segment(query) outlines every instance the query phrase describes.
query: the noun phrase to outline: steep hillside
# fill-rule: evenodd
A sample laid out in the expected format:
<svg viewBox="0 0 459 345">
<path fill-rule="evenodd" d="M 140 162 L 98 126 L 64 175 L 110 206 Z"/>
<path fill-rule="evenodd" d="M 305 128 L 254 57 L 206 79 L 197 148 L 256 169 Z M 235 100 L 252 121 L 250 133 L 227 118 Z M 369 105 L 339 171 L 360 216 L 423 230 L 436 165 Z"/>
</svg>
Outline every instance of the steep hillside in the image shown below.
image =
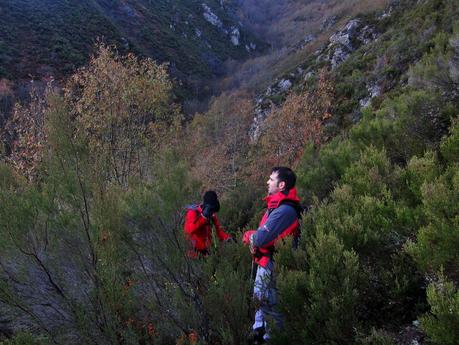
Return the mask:
<svg viewBox="0 0 459 345">
<path fill-rule="evenodd" d="M 260 88 L 267 88 L 275 79 L 279 79 L 292 72 L 319 49 L 328 43 L 329 37 L 340 29 L 353 18 L 383 10 L 393 1 L 387 0 L 358 0 L 340 1 L 318 0 L 305 1 L 297 0 L 283 0 L 277 1 L 267 0 L 261 1 L 262 5 L 257 1 L 242 1 L 234 0 L 238 15 L 246 26 L 253 32 L 259 35 L 270 44 L 272 48 L 268 53 L 258 57 L 250 58 L 242 62 L 228 65 L 228 74 L 221 86 L 223 89 L 244 88 L 251 91 L 260 92 Z"/>
<path fill-rule="evenodd" d="M 44 1 L 30 0 L 7 1 L 0 3 L 0 78 L 14 80 L 33 77 L 38 79 L 52 75 L 58 78 L 71 72 L 86 62 L 95 40 L 99 37 L 116 45 L 122 52 L 132 51 L 137 54 L 154 58 L 160 62 L 170 62 L 172 74 L 186 80 L 186 76 L 209 77 L 222 73 L 222 62 L 229 58 L 237 59 L 245 57 L 265 46 L 238 23 L 230 8 L 225 7 L 216 0 L 206 1 L 135 0 L 121 1 L 97 0 L 69 1 L 65 0 L 48 0 Z"/>
<path fill-rule="evenodd" d="M 454 0 L 393 1 L 386 9 L 349 18 L 301 61 L 287 69 L 251 102 L 257 117 L 240 116 L 243 129 L 234 125 L 232 102 L 244 105 L 247 112 L 254 111 L 246 102 L 254 94 L 249 92 L 227 93 L 213 103 L 207 115 L 196 119 L 195 126 L 205 126 L 199 133 L 209 133 L 210 139 L 200 140 L 195 176 L 204 177 L 207 184 L 226 191 L 225 218 L 229 227 L 256 226 L 262 204 L 255 201 L 265 193 L 266 173 L 272 166 L 285 165 L 294 167 L 302 200 L 310 209 L 304 220 L 300 250 L 292 253 L 290 245 L 285 246 L 278 255 L 282 309 L 286 316 L 286 332 L 279 334 L 274 344 L 459 344 L 459 290 L 458 173 L 459 141 L 458 130 L 459 8 Z M 252 137 L 242 136 L 235 142 L 225 138 L 232 127 L 240 134 L 251 128 Z M 234 154 L 234 146 L 243 150 L 242 155 Z M 202 166 L 212 166 L 211 172 Z"/>
<path fill-rule="evenodd" d="M 256 229 L 265 210 L 266 180 L 273 166 L 290 165 L 297 174 L 296 187 L 305 210 L 301 218 L 301 235 L 294 249 L 290 237 L 276 243 L 275 270 L 279 299 L 278 308 L 285 320 L 283 329 L 272 328 L 271 344 L 389 345 L 459 345 L 459 8 L 456 0 L 396 0 L 381 8 L 383 2 L 357 1 L 322 2 L 334 6 L 348 6 L 344 16 L 309 43 L 278 50 L 278 54 L 248 61 L 221 84 L 230 84 L 211 100 L 209 109 L 186 121 L 173 96 L 174 85 L 165 67 L 148 60 L 122 55 L 101 44 L 87 66 L 70 77 L 64 90 L 49 86 L 44 95 L 32 94 L 30 103 L 17 108 L 6 129 L 12 139 L 8 154 L 2 153 L 0 167 L 0 341 L 1 345 L 60 344 L 131 345 L 148 344 L 242 344 L 250 342 L 254 311 L 260 303 L 253 297 L 253 257 L 241 241 L 212 242 L 208 256 L 196 257 L 183 230 L 184 207 L 201 200 L 203 190 L 217 190 L 221 203 L 218 220 L 236 240 L 248 229 Z M 266 14 L 293 6 L 316 6 L 320 1 L 267 1 Z M 272 22 L 289 18 L 288 12 L 279 12 Z M 217 19 L 207 11 L 207 19 L 219 27 Z M 222 0 L 219 6 L 235 3 Z"/>
<path fill-rule="evenodd" d="M 390 2 L 386 0 L 349 0 L 345 1 L 327 0 L 310 0 L 306 1 L 300 0 L 232 0 L 239 16 L 244 23 L 254 32 L 264 37 L 273 47 L 278 48 L 292 46 L 296 44 L 306 44 L 315 38 L 323 32 L 335 29 L 337 24 L 340 25 L 347 19 L 358 14 L 367 13 L 384 7 Z"/>
</svg>

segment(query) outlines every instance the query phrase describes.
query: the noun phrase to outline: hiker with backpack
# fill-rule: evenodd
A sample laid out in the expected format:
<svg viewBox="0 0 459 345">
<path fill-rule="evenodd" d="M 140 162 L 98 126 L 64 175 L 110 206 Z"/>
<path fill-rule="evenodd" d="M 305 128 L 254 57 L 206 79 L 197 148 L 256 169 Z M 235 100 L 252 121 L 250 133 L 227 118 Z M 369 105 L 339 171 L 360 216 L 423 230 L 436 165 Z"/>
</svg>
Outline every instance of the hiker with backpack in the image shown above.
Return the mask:
<svg viewBox="0 0 459 345">
<path fill-rule="evenodd" d="M 267 209 L 261 221 L 257 230 L 246 231 L 243 236 L 243 243 L 248 246 L 253 257 L 253 271 L 256 272 L 254 284 L 253 295 L 258 305 L 253 326 L 253 344 L 261 344 L 269 339 L 269 330 L 267 326 L 267 320 L 272 319 L 278 328 L 282 330 L 283 324 L 282 315 L 276 310 L 277 294 L 274 272 L 274 262 L 273 257 L 276 243 L 287 236 L 294 236 L 294 242 L 299 238 L 299 219 L 301 215 L 301 207 L 295 186 L 296 176 L 290 168 L 284 167 L 274 167 L 267 182 L 268 188 L 268 196 L 264 199 L 267 204 Z"/>
<path fill-rule="evenodd" d="M 217 238 L 221 241 L 228 241 L 232 239 L 230 235 L 224 232 L 217 217 L 217 214 L 220 209 L 220 204 L 216 192 L 210 190 L 205 192 L 202 204 L 197 204 L 187 205 L 186 210 L 184 228 L 185 235 L 191 246 L 191 248 L 188 252 L 188 256 L 195 258 L 202 256 L 206 256 L 209 254 L 212 242 L 212 226 L 216 227 L 215 228 Z"/>
</svg>

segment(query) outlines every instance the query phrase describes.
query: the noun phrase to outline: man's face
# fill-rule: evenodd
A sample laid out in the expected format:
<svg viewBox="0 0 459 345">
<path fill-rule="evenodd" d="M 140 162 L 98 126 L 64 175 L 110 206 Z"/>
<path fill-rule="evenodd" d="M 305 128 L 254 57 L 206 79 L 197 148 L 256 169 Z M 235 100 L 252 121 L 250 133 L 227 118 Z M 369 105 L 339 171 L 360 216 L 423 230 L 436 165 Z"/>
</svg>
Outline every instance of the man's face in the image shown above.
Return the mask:
<svg viewBox="0 0 459 345">
<path fill-rule="evenodd" d="M 277 172 L 272 172 L 267 182 L 268 188 L 268 194 L 271 195 L 278 193 L 278 192 L 283 190 L 285 187 L 285 183 L 284 181 L 280 182 L 279 181 Z"/>
</svg>

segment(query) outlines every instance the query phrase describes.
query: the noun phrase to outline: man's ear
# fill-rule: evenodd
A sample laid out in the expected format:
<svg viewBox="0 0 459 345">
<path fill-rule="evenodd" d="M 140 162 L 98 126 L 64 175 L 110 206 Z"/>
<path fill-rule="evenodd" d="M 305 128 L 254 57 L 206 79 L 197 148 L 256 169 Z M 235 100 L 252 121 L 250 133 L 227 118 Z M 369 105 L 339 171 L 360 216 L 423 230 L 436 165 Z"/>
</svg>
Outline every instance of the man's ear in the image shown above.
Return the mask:
<svg viewBox="0 0 459 345">
<path fill-rule="evenodd" d="M 282 181 L 278 183 L 278 187 L 281 191 L 285 190 L 286 183 L 284 182 L 286 181 Z"/>
</svg>

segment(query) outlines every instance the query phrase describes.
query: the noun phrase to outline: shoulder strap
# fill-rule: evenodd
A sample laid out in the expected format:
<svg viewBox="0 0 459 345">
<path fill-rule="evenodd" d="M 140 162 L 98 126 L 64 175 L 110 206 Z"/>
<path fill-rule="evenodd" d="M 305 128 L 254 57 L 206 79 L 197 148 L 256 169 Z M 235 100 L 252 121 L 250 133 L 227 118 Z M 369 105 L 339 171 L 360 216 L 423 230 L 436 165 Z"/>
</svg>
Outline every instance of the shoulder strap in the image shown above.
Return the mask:
<svg viewBox="0 0 459 345">
<path fill-rule="evenodd" d="M 196 212 L 196 220 L 195 218 L 194 222 L 195 224 L 198 220 L 199 219 L 198 214 L 198 209 L 199 205 L 197 204 L 189 204 L 184 207 L 185 213 L 189 212 L 190 211 Z"/>
<path fill-rule="evenodd" d="M 196 204 L 191 204 L 187 205 L 184 207 L 186 211 L 191 210 L 197 211 L 196 210 L 198 209 L 198 205 Z"/>
<path fill-rule="evenodd" d="M 293 237 L 292 247 L 293 249 L 297 249 L 300 237 L 301 237 L 301 222 L 303 215 L 307 210 L 307 208 L 306 208 L 298 202 L 293 201 L 289 200 L 285 200 L 281 202 L 281 205 L 287 205 L 291 207 L 296 211 L 298 220 L 298 226 L 297 235 Z"/>
<path fill-rule="evenodd" d="M 304 212 L 305 211 L 305 207 L 303 207 L 300 203 L 293 201 L 289 200 L 288 200 L 281 201 L 280 205 L 286 205 L 290 206 L 295 209 L 298 219 L 301 220 Z"/>
</svg>

